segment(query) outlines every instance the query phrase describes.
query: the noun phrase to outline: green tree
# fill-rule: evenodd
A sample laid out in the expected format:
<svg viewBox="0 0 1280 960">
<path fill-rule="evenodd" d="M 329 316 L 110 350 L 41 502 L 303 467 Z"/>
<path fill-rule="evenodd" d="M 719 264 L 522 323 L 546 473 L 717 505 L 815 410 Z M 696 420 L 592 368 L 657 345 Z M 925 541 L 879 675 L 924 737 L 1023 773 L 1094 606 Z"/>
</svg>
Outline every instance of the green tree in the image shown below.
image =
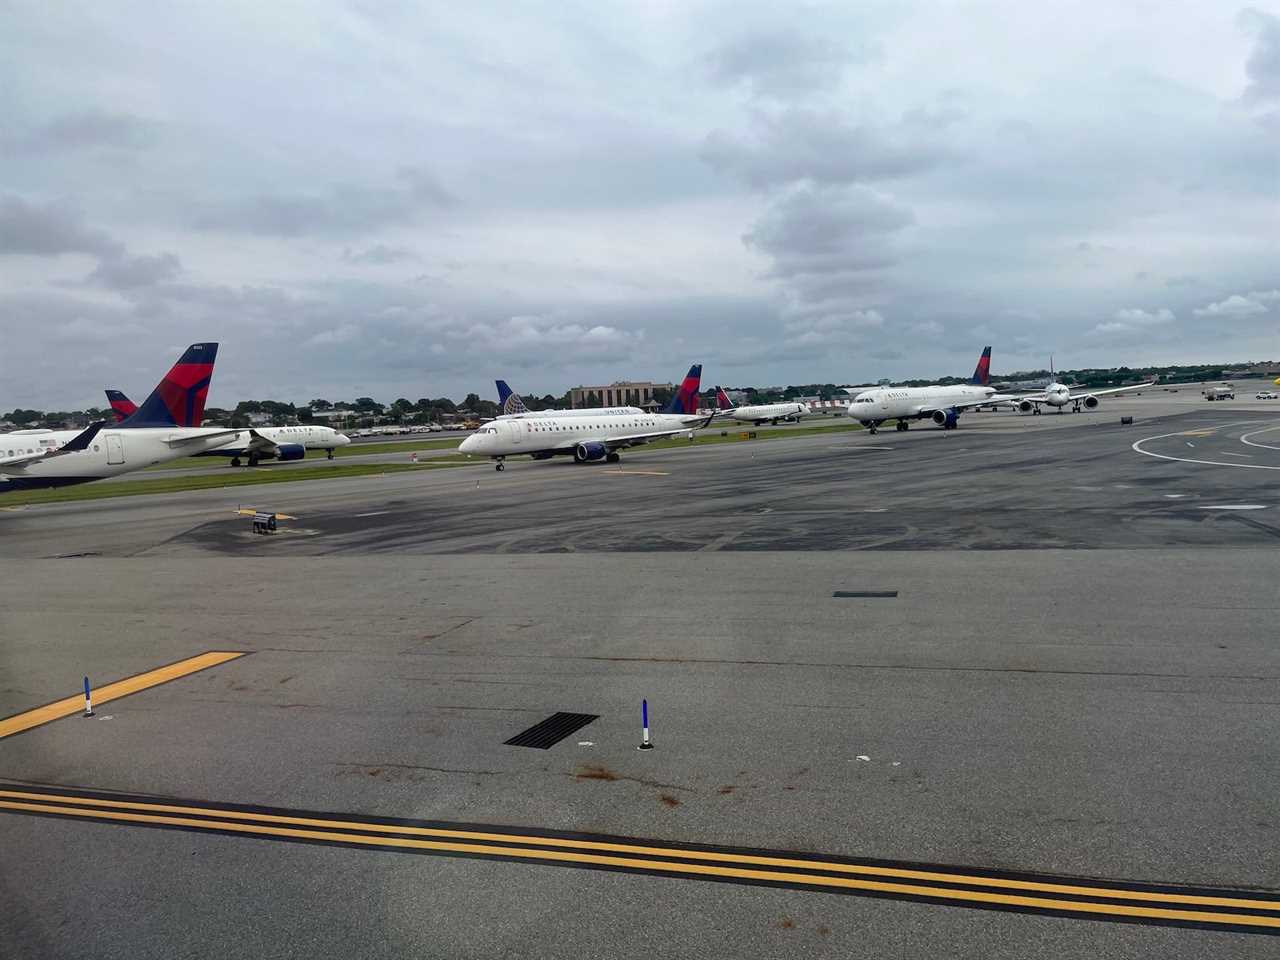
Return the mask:
<svg viewBox="0 0 1280 960">
<path fill-rule="evenodd" d="M 470 410 L 475 411 L 480 401 L 478 394 L 474 393 L 468 393 L 462 404 L 463 407 Z"/>
<path fill-rule="evenodd" d="M 310 409 L 314 411 L 325 411 L 333 409 L 334 404 L 324 399 L 312 399 L 309 404 Z"/>
</svg>

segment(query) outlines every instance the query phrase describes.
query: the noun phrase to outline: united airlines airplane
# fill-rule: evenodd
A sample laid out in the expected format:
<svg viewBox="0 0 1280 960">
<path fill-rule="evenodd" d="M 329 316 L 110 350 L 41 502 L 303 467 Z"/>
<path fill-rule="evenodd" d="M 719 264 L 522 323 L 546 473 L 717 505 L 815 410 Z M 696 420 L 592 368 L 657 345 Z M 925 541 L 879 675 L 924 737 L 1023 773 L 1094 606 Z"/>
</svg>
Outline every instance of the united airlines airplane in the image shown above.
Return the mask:
<svg viewBox="0 0 1280 960">
<path fill-rule="evenodd" d="M 486 456 L 496 461 L 496 471 L 505 470 L 505 457 L 526 454 L 538 461 L 558 455 L 571 455 L 578 464 L 598 460 L 618 463 L 621 449 L 684 433 L 709 424 L 715 415 L 700 417 L 696 415 L 702 365 L 694 364 L 667 406 L 661 413 L 652 414 L 633 408 L 634 412 L 620 412 L 616 408 L 551 412 L 546 415 L 515 415 L 501 417 L 483 426 L 462 442 L 458 450 L 469 455 Z"/>
</svg>

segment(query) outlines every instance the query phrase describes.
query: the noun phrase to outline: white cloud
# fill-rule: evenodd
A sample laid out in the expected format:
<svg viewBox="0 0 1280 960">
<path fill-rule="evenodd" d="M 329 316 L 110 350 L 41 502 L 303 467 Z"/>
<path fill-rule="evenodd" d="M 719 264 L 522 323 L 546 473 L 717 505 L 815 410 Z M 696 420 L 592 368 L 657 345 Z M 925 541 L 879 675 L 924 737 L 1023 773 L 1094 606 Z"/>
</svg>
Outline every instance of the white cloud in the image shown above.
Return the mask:
<svg viewBox="0 0 1280 960">
<path fill-rule="evenodd" d="M 1246 296 L 1234 294 L 1221 301 L 1212 303 L 1202 308 L 1198 308 L 1193 311 L 1197 317 L 1243 317 L 1267 312 L 1268 308 L 1261 300 L 1265 298 L 1269 299 L 1274 290 L 1263 294 L 1250 294 Z"/>
</svg>

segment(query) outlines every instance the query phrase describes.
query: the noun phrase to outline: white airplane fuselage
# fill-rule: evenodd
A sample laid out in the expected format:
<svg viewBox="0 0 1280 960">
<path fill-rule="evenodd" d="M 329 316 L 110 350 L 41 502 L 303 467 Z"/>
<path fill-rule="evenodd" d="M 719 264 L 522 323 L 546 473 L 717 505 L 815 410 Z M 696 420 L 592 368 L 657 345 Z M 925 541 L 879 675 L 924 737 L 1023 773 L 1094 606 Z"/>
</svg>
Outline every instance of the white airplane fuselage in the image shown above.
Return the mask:
<svg viewBox="0 0 1280 960">
<path fill-rule="evenodd" d="M 579 462 L 605 458 L 616 459 L 615 448 L 647 443 L 663 434 L 670 435 L 693 430 L 708 419 L 680 414 L 642 413 L 620 414 L 525 417 L 495 420 L 481 427 L 459 445 L 459 452 L 498 459 L 525 454 L 544 459 L 557 455 L 573 455 Z"/>
<path fill-rule="evenodd" d="M 294 426 L 253 428 L 253 432 L 264 439 L 268 440 L 287 453 L 278 459 L 300 459 L 306 450 L 330 450 L 351 444 L 350 437 L 330 427 L 311 424 L 302 424 Z M 237 457 L 245 454 L 250 441 L 249 433 L 247 428 L 243 434 L 199 455 Z"/>
<path fill-rule="evenodd" d="M 758 426 L 769 421 L 775 423 L 784 419 L 798 419 L 809 414 L 809 409 L 806 404 L 795 402 L 742 406 L 726 411 L 723 415 L 734 420 L 753 423 Z"/>
<path fill-rule="evenodd" d="M 44 488 L 82 483 L 119 475 L 210 450 L 229 442 L 244 442 L 248 436 L 247 430 L 230 435 L 224 428 L 162 427 L 158 428 L 102 429 L 85 450 L 46 459 L 6 466 L 6 461 L 46 450 L 56 450 L 79 435 L 81 431 L 49 431 L 0 434 L 0 490 Z"/>
<path fill-rule="evenodd" d="M 922 387 L 880 387 L 860 392 L 848 406 L 849 416 L 867 424 L 893 419 L 904 420 L 919 418 L 960 406 L 971 407 L 995 395 L 995 388 L 973 385 L 933 385 Z"/>
</svg>

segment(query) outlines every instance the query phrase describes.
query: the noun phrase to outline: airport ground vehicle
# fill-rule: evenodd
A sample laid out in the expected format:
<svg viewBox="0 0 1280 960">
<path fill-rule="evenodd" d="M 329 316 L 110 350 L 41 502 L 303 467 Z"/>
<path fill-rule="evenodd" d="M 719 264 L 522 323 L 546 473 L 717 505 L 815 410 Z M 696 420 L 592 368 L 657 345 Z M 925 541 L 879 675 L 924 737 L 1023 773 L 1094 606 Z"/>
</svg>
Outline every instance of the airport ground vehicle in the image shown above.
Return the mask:
<svg viewBox="0 0 1280 960">
<path fill-rule="evenodd" d="M 1261 391 L 1255 395 L 1255 399 L 1264 400 L 1272 400 L 1280 398 L 1275 392 L 1267 391 Z"/>
</svg>

